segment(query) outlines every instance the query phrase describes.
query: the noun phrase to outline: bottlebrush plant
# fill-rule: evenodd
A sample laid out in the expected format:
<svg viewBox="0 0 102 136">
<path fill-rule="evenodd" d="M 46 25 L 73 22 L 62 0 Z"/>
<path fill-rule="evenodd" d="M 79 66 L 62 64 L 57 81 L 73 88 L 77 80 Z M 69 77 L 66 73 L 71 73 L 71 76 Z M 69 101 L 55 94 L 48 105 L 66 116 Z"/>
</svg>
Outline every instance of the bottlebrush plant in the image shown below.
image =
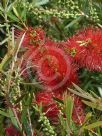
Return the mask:
<svg viewBox="0 0 102 136">
<path fill-rule="evenodd" d="M 0 136 L 97 136 L 102 136 L 102 62 L 102 37 L 101 14 L 102 3 L 90 0 L 83 1 L 81 0 L 77 1 L 71 0 L 66 1 L 60 0 L 53 1 L 47 0 L 38 0 L 34 1 L 28 0 L 17 1 L 7 0 L 2 0 L 0 3 L 0 53 L 0 121 Z"/>
</svg>

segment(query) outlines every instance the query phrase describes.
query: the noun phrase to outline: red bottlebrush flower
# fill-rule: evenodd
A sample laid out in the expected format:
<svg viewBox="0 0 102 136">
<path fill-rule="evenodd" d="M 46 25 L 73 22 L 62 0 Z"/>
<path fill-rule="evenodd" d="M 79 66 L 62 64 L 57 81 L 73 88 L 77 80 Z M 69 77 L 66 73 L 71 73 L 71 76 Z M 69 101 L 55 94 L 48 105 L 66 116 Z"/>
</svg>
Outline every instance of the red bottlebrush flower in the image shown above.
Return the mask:
<svg viewBox="0 0 102 136">
<path fill-rule="evenodd" d="M 32 71 L 35 72 L 36 70 L 36 74 L 39 82 L 40 80 L 43 84 L 43 89 L 48 90 L 56 90 L 64 86 L 68 86 L 71 85 L 72 82 L 77 83 L 78 79 L 76 71 L 76 67 L 72 65 L 72 60 L 70 56 L 66 55 L 64 51 L 61 49 L 57 47 L 56 48 L 56 43 L 54 44 L 53 42 L 53 47 L 51 43 L 49 47 L 49 44 L 47 43 L 35 49 L 32 48 L 27 51 L 24 56 L 24 60 L 23 62 L 22 69 L 29 67 L 32 67 Z M 32 72 L 28 70 L 25 75 L 26 75 Z M 29 62 L 30 66 L 26 64 L 28 64 Z M 32 77 L 32 75 L 29 76 Z"/>
<path fill-rule="evenodd" d="M 36 94 L 36 100 L 38 105 L 42 103 L 43 108 L 43 112 L 45 112 L 46 116 L 50 119 L 52 120 L 50 121 L 57 122 L 58 120 L 59 109 L 57 104 L 54 100 L 53 98 L 55 97 L 56 98 L 61 99 L 61 95 L 59 94 L 56 95 L 52 92 L 42 91 L 44 92 L 40 92 Z"/>
<path fill-rule="evenodd" d="M 36 99 L 36 100 L 38 104 L 42 104 L 42 106 L 45 106 L 53 103 L 53 99 L 54 95 L 53 92 L 42 91 L 38 93 L 37 92 Z"/>
<path fill-rule="evenodd" d="M 74 107 L 72 117 L 73 121 L 77 124 L 78 124 L 82 125 L 84 121 L 85 117 L 85 113 L 84 109 L 85 111 L 85 106 L 82 102 L 80 98 L 76 96 L 74 96 Z"/>
<path fill-rule="evenodd" d="M 59 49 L 55 47 L 54 48 L 50 47 L 51 48 L 47 48 L 43 57 L 38 65 L 39 66 L 38 69 L 38 75 L 40 80 L 44 82 L 44 84 L 48 87 L 46 88 L 51 88 L 53 90 L 57 88 L 57 89 L 67 82 L 67 78 L 68 79 L 69 79 L 70 69 L 70 61 L 68 57 L 67 56 L 63 56 L 65 55 L 62 50 Z M 62 82 L 66 82 L 61 84 L 60 84 L 62 80 Z M 63 81 L 64 78 L 66 81 Z"/>
<path fill-rule="evenodd" d="M 13 126 L 11 124 L 11 126 L 6 128 L 6 130 L 5 128 L 6 136 L 21 136 L 20 132 Z"/>
<path fill-rule="evenodd" d="M 56 122 L 57 123 L 58 122 L 58 118 L 59 110 L 58 105 L 56 103 L 52 103 L 54 104 L 51 104 L 44 108 L 44 112 L 45 112 L 47 117 L 54 123 Z"/>
<path fill-rule="evenodd" d="M 70 52 L 73 57 L 74 55 L 75 60 L 79 63 L 81 67 L 85 67 L 89 69 L 90 70 L 102 71 L 102 29 L 96 28 L 86 28 L 86 29 L 81 31 L 81 32 L 78 33 L 67 41 L 69 52 Z"/>
<path fill-rule="evenodd" d="M 36 100 L 38 105 L 42 103 L 43 111 L 44 112 L 45 112 L 47 117 L 52 121 L 54 122 L 52 123 L 58 122 L 58 115 L 60 110 L 61 110 L 58 106 L 56 102 L 55 102 L 53 98 L 58 98 L 59 100 L 63 100 L 62 95 L 59 95 L 61 94 L 51 92 L 43 91 L 44 92 L 40 92 L 36 94 Z M 83 122 L 85 118 L 85 111 L 84 113 L 85 107 L 80 98 L 74 95 L 74 105 L 72 117 L 74 123 L 75 122 L 77 124 L 81 125 Z M 63 114 L 65 114 L 64 112 Z"/>
<path fill-rule="evenodd" d="M 45 33 L 43 29 L 39 27 L 35 28 L 30 27 L 26 30 L 21 30 L 23 31 L 17 30 L 15 31 L 15 35 L 16 39 L 23 35 L 25 32 L 25 36 L 22 43 L 22 46 L 28 48 L 35 47 L 39 46 L 40 43 L 41 45 L 44 44 L 45 40 Z"/>
<path fill-rule="evenodd" d="M 45 35 L 44 31 L 40 28 L 33 29 L 32 27 L 29 27 L 28 30 L 24 31 L 18 33 L 21 33 L 18 35 L 22 35 L 25 31 L 26 32 L 22 45 L 24 46 L 22 47 L 27 47 L 28 49 L 25 53 L 23 57 L 24 59 L 22 63 L 21 70 L 22 71 L 21 73 L 26 79 L 26 76 L 32 79 L 33 78 L 32 74 L 34 73 L 34 76 L 36 73 L 36 80 L 42 82 L 42 85 L 43 89 L 50 90 L 58 90 L 58 89 L 63 87 L 63 88 L 68 86 L 71 85 L 72 82 L 77 83 L 78 79 L 76 71 L 76 67 L 72 65 L 72 60 L 70 56 L 68 55 L 66 55 L 66 53 L 63 49 L 59 47 L 59 43 L 57 43 L 53 41 L 48 38 L 47 37 L 45 41 Z M 40 41 L 43 43 L 39 43 L 35 41 Z M 37 44 L 36 48 L 33 47 Z"/>
</svg>

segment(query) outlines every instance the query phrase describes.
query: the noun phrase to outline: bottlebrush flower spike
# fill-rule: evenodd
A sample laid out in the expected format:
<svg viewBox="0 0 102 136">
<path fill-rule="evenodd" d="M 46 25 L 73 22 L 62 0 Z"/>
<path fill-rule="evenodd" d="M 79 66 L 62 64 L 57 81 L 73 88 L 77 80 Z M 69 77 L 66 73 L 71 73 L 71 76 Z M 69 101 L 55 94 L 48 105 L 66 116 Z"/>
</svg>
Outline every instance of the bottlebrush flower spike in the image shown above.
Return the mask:
<svg viewBox="0 0 102 136">
<path fill-rule="evenodd" d="M 77 124 L 78 124 L 82 125 L 84 121 L 85 117 L 85 106 L 82 102 L 80 98 L 74 95 L 74 107 L 72 117 L 73 121 Z"/>
<path fill-rule="evenodd" d="M 89 70 L 102 71 L 102 29 L 96 28 L 91 28 L 93 27 L 89 28 L 89 27 L 79 32 L 74 36 L 68 39 L 67 44 L 68 44 L 68 48 L 70 53 L 80 65 L 81 67 L 85 67 L 89 69 Z"/>
<path fill-rule="evenodd" d="M 42 104 L 42 106 L 45 106 L 53 103 L 53 99 L 54 95 L 53 92 L 41 91 L 42 92 L 38 92 L 36 95 L 36 100 L 38 104 Z"/>
<path fill-rule="evenodd" d="M 5 128 L 6 136 L 21 136 L 20 132 L 13 126 L 11 124 L 11 126 L 6 128 L 6 130 Z"/>
<path fill-rule="evenodd" d="M 45 33 L 43 29 L 39 27 L 36 28 L 30 27 L 29 26 L 27 30 L 25 29 L 21 31 L 20 30 L 16 30 L 15 33 L 15 37 L 16 39 L 20 37 L 18 36 L 22 36 L 25 32 L 26 33 L 24 39 L 22 43 L 22 46 L 28 48 L 35 47 L 39 46 L 40 43 L 41 45 L 44 44 L 45 40 Z"/>
<path fill-rule="evenodd" d="M 58 119 L 59 109 L 57 104 L 54 100 L 53 97 L 55 97 L 59 99 L 61 99 L 61 95 L 60 94 L 56 94 L 56 96 L 53 92 L 43 91 L 36 94 L 36 100 L 38 105 L 40 105 L 42 102 L 43 109 L 43 113 L 44 111 L 46 115 L 51 121 L 55 122 L 54 123 L 58 121 Z"/>
<path fill-rule="evenodd" d="M 61 94 L 57 93 L 50 92 L 44 91 L 37 93 L 36 96 L 36 101 L 39 106 L 42 102 L 43 112 L 45 112 L 47 117 L 52 121 L 54 122 L 52 123 L 58 122 L 58 114 L 59 114 L 61 109 L 60 108 L 56 102 L 53 98 L 58 98 L 58 99 L 63 101 L 63 98 Z M 75 96 L 72 96 L 72 93 L 71 96 L 74 97 L 74 105 L 72 117 L 73 122 L 74 122 L 79 125 L 82 125 L 83 121 L 84 123 L 85 115 L 85 107 L 80 98 L 74 95 Z M 65 114 L 64 112 L 63 114 Z"/>
<path fill-rule="evenodd" d="M 70 56 L 68 55 L 61 49 L 56 46 L 56 42 L 55 44 L 54 41 L 52 46 L 52 41 L 50 45 L 50 41 L 48 39 L 48 43 L 46 40 L 46 43 L 43 45 L 35 49 L 36 48 L 32 48 L 25 52 L 24 56 L 24 60 L 22 64 L 22 69 L 29 67 L 27 66 L 28 62 L 32 68 L 32 72 L 36 73 L 38 80 L 39 81 L 41 81 L 45 90 L 57 90 L 62 87 L 69 86 L 73 83 L 71 82 L 77 83 L 78 81 L 77 70 L 76 66 L 72 64 L 72 60 Z M 25 72 L 25 78 L 27 74 L 32 73 L 29 70 Z M 32 75 L 29 76 L 32 77 Z"/>
</svg>

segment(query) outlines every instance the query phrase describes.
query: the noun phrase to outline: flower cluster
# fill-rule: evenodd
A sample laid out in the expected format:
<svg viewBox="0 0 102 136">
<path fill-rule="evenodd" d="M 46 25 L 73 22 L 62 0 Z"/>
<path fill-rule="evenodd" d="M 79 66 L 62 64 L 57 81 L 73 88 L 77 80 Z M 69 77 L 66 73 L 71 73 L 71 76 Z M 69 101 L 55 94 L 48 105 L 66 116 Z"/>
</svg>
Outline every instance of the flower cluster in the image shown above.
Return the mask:
<svg viewBox="0 0 102 136">
<path fill-rule="evenodd" d="M 25 36 L 22 43 L 22 48 L 26 48 L 27 49 L 24 54 L 23 56 L 23 60 L 21 68 L 21 72 L 23 76 L 27 79 L 31 79 L 35 78 L 37 82 L 40 82 L 41 84 L 40 88 L 40 92 L 36 93 L 36 101 L 38 105 L 42 104 L 43 110 L 45 114 L 51 121 L 56 122 L 58 121 L 58 116 L 60 112 L 61 108 L 54 99 L 55 98 L 59 99 L 59 100 L 63 101 L 63 93 L 66 91 L 67 87 L 71 86 L 73 82 L 77 84 L 79 82 L 78 77 L 77 70 L 78 72 L 78 67 L 82 68 L 83 67 L 93 71 L 93 70 L 98 71 L 102 71 L 102 46 L 101 42 L 102 36 L 102 30 L 97 28 L 87 28 L 79 32 L 75 35 L 71 37 L 64 42 L 56 42 L 47 37 L 43 29 L 41 28 L 33 28 L 31 27 L 26 30 L 16 32 L 16 37 L 23 35 L 25 32 Z M 79 97 L 75 96 L 74 97 L 74 104 L 72 118 L 74 122 L 78 124 L 82 124 L 84 120 L 85 116 L 84 105 Z"/>
<path fill-rule="evenodd" d="M 40 32 L 35 29 L 31 31 L 30 32 L 31 28 L 28 28 L 29 31 L 26 32 L 25 37 L 23 41 L 22 46 L 24 46 L 28 48 L 23 57 L 22 70 L 26 69 L 23 73 L 24 77 L 28 77 L 31 79 L 33 78 L 31 73 L 36 73 L 36 80 L 40 82 L 42 82 L 42 86 L 44 90 L 56 91 L 60 89 L 61 91 L 62 89 L 60 88 L 65 88 L 65 89 L 72 84 L 72 82 L 76 83 L 78 82 L 77 69 L 78 69 L 77 65 L 73 64 L 73 58 L 64 51 L 64 49 L 60 48 L 60 43 L 57 43 L 51 40 L 47 37 L 45 37 L 43 30 L 39 29 L 37 29 L 41 31 Z M 35 36 L 36 34 L 36 40 L 34 41 L 38 41 L 39 38 L 39 42 L 33 42 L 33 44 L 31 44 L 28 42 L 34 40 Z M 31 35 L 32 31 L 36 33 L 34 36 L 30 37 L 29 35 Z M 42 42 L 43 41 L 45 42 Z"/>
</svg>

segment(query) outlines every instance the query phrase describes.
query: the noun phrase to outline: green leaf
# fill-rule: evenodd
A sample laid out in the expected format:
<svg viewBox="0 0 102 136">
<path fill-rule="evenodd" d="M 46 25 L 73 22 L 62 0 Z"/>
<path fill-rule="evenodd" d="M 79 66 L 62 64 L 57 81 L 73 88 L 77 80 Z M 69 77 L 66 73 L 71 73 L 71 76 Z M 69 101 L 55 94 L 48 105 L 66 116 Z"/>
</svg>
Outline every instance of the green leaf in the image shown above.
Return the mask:
<svg viewBox="0 0 102 136">
<path fill-rule="evenodd" d="M 73 100 L 71 96 L 69 96 L 65 98 L 65 115 L 66 113 L 67 120 L 70 126 L 72 117 L 73 105 Z"/>
<path fill-rule="evenodd" d="M 5 9 L 7 2 L 7 0 L 2 0 L 3 6 Z"/>
<path fill-rule="evenodd" d="M 0 64 L 0 71 L 4 70 L 11 60 L 12 56 L 12 55 L 7 53 Z"/>
<path fill-rule="evenodd" d="M 4 117 L 0 115 L 0 135 L 3 136 L 4 136 L 5 129 L 4 128 L 4 122 L 3 124 L 4 120 Z"/>
<path fill-rule="evenodd" d="M 102 121 L 98 121 L 96 122 L 91 124 L 84 127 L 84 129 L 86 129 L 90 130 L 97 127 L 102 126 Z"/>
<path fill-rule="evenodd" d="M 14 115 L 14 114 L 10 108 L 9 107 L 9 112 L 8 110 L 10 118 L 14 126 L 19 129 L 19 127 L 15 116 Z"/>
<path fill-rule="evenodd" d="M 90 111 L 88 114 L 87 112 L 86 118 L 85 116 L 84 123 L 83 124 L 87 122 L 92 116 L 92 113 Z"/>
<path fill-rule="evenodd" d="M 26 116 L 27 114 L 27 107 L 25 107 L 27 106 L 23 107 L 21 118 L 22 125 L 26 127 L 27 127 L 27 121 L 28 121 Z"/>
<path fill-rule="evenodd" d="M 65 29 L 69 29 L 67 28 L 71 27 L 80 21 L 83 17 L 84 16 L 79 16 L 79 17 L 75 19 L 70 23 L 66 26 L 65 25 Z"/>
<path fill-rule="evenodd" d="M 22 111 L 22 115 L 21 118 L 22 124 L 24 128 L 26 133 L 29 135 L 29 130 L 28 126 L 29 126 L 28 122 L 27 113 L 27 108 L 26 108 Z"/>
<path fill-rule="evenodd" d="M 63 114 L 62 116 L 60 113 L 59 118 L 61 125 L 61 136 L 65 136 L 66 134 L 66 122 L 63 116 Z"/>
<path fill-rule="evenodd" d="M 89 131 L 89 136 L 93 136 L 94 135 L 90 132 Z"/>
<path fill-rule="evenodd" d="M 2 6 L 0 4 L 0 11 L 2 11 L 3 13 L 4 10 Z"/>
<path fill-rule="evenodd" d="M 15 15 L 19 18 L 19 14 L 15 7 L 13 7 L 13 11 Z"/>
<path fill-rule="evenodd" d="M 0 10 L 0 14 L 3 18 L 5 16 L 3 14 Z"/>
<path fill-rule="evenodd" d="M 18 29 L 22 30 L 22 27 L 15 24 L 12 25 Z"/>
<path fill-rule="evenodd" d="M 6 117 L 11 117 L 7 114 L 9 113 L 3 112 L 5 111 L 0 110 L 0 114 Z"/>
<path fill-rule="evenodd" d="M 102 111 L 102 104 L 100 104 L 93 102 L 82 100 L 84 104 L 88 105 L 89 107 L 97 109 L 101 111 Z"/>
<path fill-rule="evenodd" d="M 8 13 L 11 9 L 12 11 L 13 6 L 15 5 L 16 1 L 15 1 L 9 5 L 8 4 L 7 11 Z"/>
<path fill-rule="evenodd" d="M 7 14 L 10 19 L 16 22 L 19 22 L 19 20 L 12 12 L 8 12 Z"/>
<path fill-rule="evenodd" d="M 101 128 L 99 127 L 98 126 L 97 131 L 99 136 L 101 136 Z"/>
<path fill-rule="evenodd" d="M 26 21 L 26 12 L 27 12 L 26 8 L 24 8 L 21 14 L 21 17 L 23 21 Z"/>
<path fill-rule="evenodd" d="M 48 0 L 37 0 L 33 2 L 34 4 L 34 6 L 41 6 L 48 3 L 50 1 Z"/>
</svg>

